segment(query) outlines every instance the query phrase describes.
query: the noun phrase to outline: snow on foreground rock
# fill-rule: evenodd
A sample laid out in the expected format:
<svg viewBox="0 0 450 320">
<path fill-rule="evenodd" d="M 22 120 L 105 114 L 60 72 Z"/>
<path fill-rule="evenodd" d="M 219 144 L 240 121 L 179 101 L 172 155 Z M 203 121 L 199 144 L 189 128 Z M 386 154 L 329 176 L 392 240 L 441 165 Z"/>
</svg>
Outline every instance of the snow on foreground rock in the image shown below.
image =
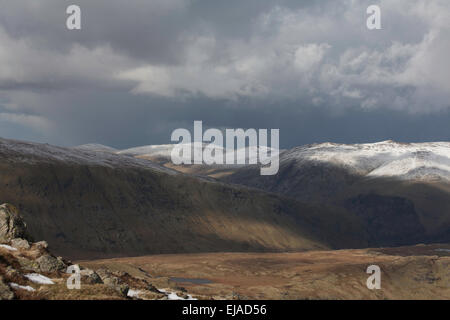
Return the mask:
<svg viewBox="0 0 450 320">
<path fill-rule="evenodd" d="M 384 141 L 378 143 L 345 145 L 345 144 L 324 143 L 298 147 L 285 152 L 281 155 L 280 166 L 289 163 L 294 162 L 299 166 L 306 163 L 316 162 L 323 164 L 328 164 L 343 168 L 353 173 L 371 178 L 380 177 L 392 177 L 404 180 L 432 180 L 436 179 L 450 181 L 450 142 L 410 143 L 399 143 L 392 141 Z"/>
<path fill-rule="evenodd" d="M 139 299 L 141 294 L 142 294 L 142 291 L 133 289 L 129 289 L 127 295 L 127 296 L 131 298 L 135 298 Z"/>
<path fill-rule="evenodd" d="M 31 273 L 33 274 L 27 274 L 23 276 L 25 277 L 31 281 L 38 284 L 54 284 L 54 282 L 49 278 L 40 274 L 36 273 Z"/>
<path fill-rule="evenodd" d="M 168 300 L 198 300 L 194 298 L 190 295 L 187 295 L 187 298 L 185 298 L 178 296 L 176 292 L 172 292 L 167 289 L 157 289 L 162 293 L 163 293 L 167 295 Z"/>
<path fill-rule="evenodd" d="M 10 283 L 11 288 L 16 289 L 25 290 L 30 292 L 34 292 L 36 290 L 33 287 L 29 286 L 24 286 L 14 283 Z"/>
<path fill-rule="evenodd" d="M 164 294 L 167 298 L 167 300 L 198 300 L 189 295 L 188 293 L 185 297 L 179 296 L 176 292 L 169 290 L 171 289 L 157 289 L 160 293 Z M 138 299 L 142 299 L 145 294 L 146 293 L 141 290 L 133 289 L 129 289 L 128 293 L 127 294 L 128 297 Z"/>
<path fill-rule="evenodd" d="M 0 244 L 0 248 L 2 248 L 6 249 L 10 251 L 17 251 L 17 249 L 11 246 L 3 244 Z"/>
</svg>

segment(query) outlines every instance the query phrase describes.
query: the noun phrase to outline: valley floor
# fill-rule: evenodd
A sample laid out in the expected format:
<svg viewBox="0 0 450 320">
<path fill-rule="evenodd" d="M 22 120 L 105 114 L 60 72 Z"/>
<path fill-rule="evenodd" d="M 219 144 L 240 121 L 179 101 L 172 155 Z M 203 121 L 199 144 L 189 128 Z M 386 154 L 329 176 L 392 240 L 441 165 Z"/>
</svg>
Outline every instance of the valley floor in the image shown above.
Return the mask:
<svg viewBox="0 0 450 320">
<path fill-rule="evenodd" d="M 418 245 L 406 247 L 392 248 L 325 251 L 313 251 L 293 253 L 217 253 L 160 255 L 87 261 L 79 261 L 82 265 L 92 268 L 106 267 L 112 270 L 124 271 L 134 276 L 142 277 L 156 286 L 184 290 L 198 299 L 450 299 L 450 245 Z M 381 269 L 381 290 L 369 290 L 366 285 L 367 278 L 371 275 L 366 272 L 368 265 L 378 265 Z"/>
</svg>

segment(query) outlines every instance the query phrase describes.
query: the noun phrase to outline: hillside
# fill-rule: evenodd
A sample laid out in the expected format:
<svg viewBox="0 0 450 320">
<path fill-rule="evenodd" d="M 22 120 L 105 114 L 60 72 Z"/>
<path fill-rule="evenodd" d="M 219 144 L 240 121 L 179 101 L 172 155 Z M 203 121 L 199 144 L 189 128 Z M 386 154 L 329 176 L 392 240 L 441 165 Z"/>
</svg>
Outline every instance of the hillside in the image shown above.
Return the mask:
<svg viewBox="0 0 450 320">
<path fill-rule="evenodd" d="M 313 144 L 280 151 L 280 172 L 273 176 L 261 176 L 259 167 L 255 165 L 238 166 L 172 165 L 169 157 L 171 145 L 137 147 L 121 152 L 140 158 L 150 159 L 175 170 L 199 176 L 217 178 L 224 182 L 256 188 L 286 196 L 311 205 L 326 205 L 343 213 L 347 220 L 351 220 L 362 228 L 361 233 L 370 246 L 390 246 L 409 245 L 418 243 L 450 242 L 450 142 L 410 143 L 398 143 L 390 140 L 377 143 L 347 145 L 331 143 Z"/>
<path fill-rule="evenodd" d="M 359 247 L 367 245 L 367 237 L 358 225 L 343 211 L 325 207 L 307 205 L 272 194 L 181 174 L 147 160 L 103 152 L 95 152 L 1 139 L 0 144 L 0 189 L 1 201 L 17 205 L 28 223 L 30 233 L 34 238 L 47 240 L 55 252 L 73 258 L 123 256 L 163 253 L 233 251 L 287 251 L 342 247 Z"/>
<path fill-rule="evenodd" d="M 211 253 L 156 255 L 72 262 L 62 257 L 54 256 L 46 241 L 34 242 L 29 236 L 26 222 L 15 207 L 9 204 L 1 204 L 0 209 L 0 300 L 20 299 L 25 300 L 79 300 L 83 299 L 122 300 L 190 300 L 303 299 L 448 299 L 450 295 L 450 245 L 420 245 L 407 247 L 370 249 L 271 253 Z M 366 268 L 374 263 L 381 268 L 381 287 L 377 290 L 368 290 L 366 283 L 368 276 Z M 75 269 L 80 275 L 79 287 L 67 286 L 75 284 L 72 276 Z"/>
<path fill-rule="evenodd" d="M 285 151 L 280 156 L 280 173 L 275 176 L 260 176 L 257 166 L 234 168 L 222 182 L 211 178 L 181 173 L 147 159 L 135 158 L 148 153 L 148 147 L 123 154 L 107 151 L 107 147 L 91 145 L 80 148 L 64 148 L 47 145 L 0 139 L 0 201 L 16 204 L 28 222 L 31 234 L 38 239 L 47 239 L 56 252 L 74 258 L 144 255 L 148 254 L 235 251 L 292 251 L 330 248 L 334 249 L 410 245 L 419 243 L 450 242 L 450 213 L 449 188 L 444 174 L 434 169 L 434 163 L 444 157 L 447 146 L 442 143 L 412 146 L 387 142 L 377 144 L 348 146 L 331 144 L 307 146 Z M 400 162 L 411 165 L 411 157 L 418 157 L 418 165 L 398 176 L 380 176 L 381 168 Z M 445 160 L 438 170 L 445 170 Z M 415 172 L 412 180 L 411 169 Z"/>
<path fill-rule="evenodd" d="M 260 176 L 258 167 L 252 166 L 239 169 L 222 180 L 281 194 L 310 203 L 325 203 L 343 208 L 356 215 L 366 230 L 372 230 L 369 241 L 371 245 L 400 245 L 424 242 L 450 242 L 450 143 L 445 142 L 404 144 L 391 141 L 385 141 L 381 143 L 353 145 L 343 145 L 328 143 L 299 147 L 283 152 L 280 156 L 280 167 L 279 174 L 275 176 Z"/>
<path fill-rule="evenodd" d="M 367 144 L 345 145 L 327 143 L 297 147 L 281 153 L 280 158 L 280 170 L 278 175 L 270 177 L 261 177 L 255 174 L 258 168 L 249 166 L 243 168 L 227 179 L 227 181 L 256 186 L 263 189 L 309 200 L 323 200 L 334 196 L 347 187 L 358 182 L 367 182 L 385 180 L 420 183 L 440 183 L 447 186 L 450 182 L 450 143 L 443 142 L 431 143 L 414 143 L 408 144 L 385 141 L 379 143 Z"/>
</svg>

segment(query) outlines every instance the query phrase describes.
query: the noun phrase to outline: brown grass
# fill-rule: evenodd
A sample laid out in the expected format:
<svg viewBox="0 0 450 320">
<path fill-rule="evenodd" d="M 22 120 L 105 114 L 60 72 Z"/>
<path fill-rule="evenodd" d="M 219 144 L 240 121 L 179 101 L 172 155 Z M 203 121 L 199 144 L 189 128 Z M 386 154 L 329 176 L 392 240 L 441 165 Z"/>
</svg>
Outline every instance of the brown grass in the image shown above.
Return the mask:
<svg viewBox="0 0 450 320">
<path fill-rule="evenodd" d="M 140 268 L 152 276 L 148 280 L 161 288 L 160 280 L 167 281 L 168 277 L 193 278 L 209 279 L 213 282 L 209 284 L 178 283 L 166 282 L 170 287 L 183 286 L 189 293 L 202 298 L 229 299 L 237 297 L 247 299 L 450 299 L 450 259 L 445 252 L 439 253 L 435 251 L 436 246 L 424 246 L 411 247 L 399 248 L 394 251 L 387 249 L 342 250 L 330 251 L 314 251 L 298 253 L 220 253 L 198 254 L 160 255 L 141 257 L 113 259 L 82 262 L 92 267 L 104 266 L 118 270 L 134 268 L 136 273 L 141 273 Z M 365 268 L 372 264 L 379 265 L 382 271 L 382 289 L 373 291 L 366 288 L 367 273 Z M 401 254 L 408 251 L 407 255 Z"/>
</svg>

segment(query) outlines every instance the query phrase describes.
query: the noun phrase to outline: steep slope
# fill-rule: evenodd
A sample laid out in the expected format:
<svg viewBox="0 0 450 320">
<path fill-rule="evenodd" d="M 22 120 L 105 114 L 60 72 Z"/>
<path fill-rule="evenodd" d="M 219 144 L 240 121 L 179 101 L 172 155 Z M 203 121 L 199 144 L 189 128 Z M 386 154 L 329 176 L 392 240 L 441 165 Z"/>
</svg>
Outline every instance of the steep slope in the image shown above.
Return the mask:
<svg viewBox="0 0 450 320">
<path fill-rule="evenodd" d="M 107 146 L 101 144 L 91 143 L 92 144 L 88 144 L 80 145 L 72 148 L 79 150 L 88 151 L 100 152 L 117 153 L 118 151 L 117 149 Z"/>
<path fill-rule="evenodd" d="M 297 147 L 280 154 L 280 170 L 277 176 L 261 177 L 256 174 L 258 167 L 244 167 L 226 180 L 231 182 L 240 183 L 309 200 L 322 200 L 333 196 L 344 188 L 359 181 L 366 181 L 374 178 L 431 183 L 440 182 L 444 184 L 450 183 L 450 143 L 445 142 L 404 144 L 391 141 L 386 141 L 378 143 L 368 144 L 344 145 L 327 143 Z"/>
<path fill-rule="evenodd" d="M 149 161 L 126 156 L 100 152 L 94 152 L 0 139 L 0 189 L 1 201 L 16 204 L 28 223 L 31 234 L 38 239 L 47 239 L 56 252 L 69 257 L 91 257 L 161 253 L 226 251 L 276 251 L 317 249 L 329 247 L 362 247 L 366 245 L 368 236 L 362 233 L 361 227 L 342 211 L 324 207 L 304 205 L 293 200 L 255 190 L 231 186 L 178 173 Z"/>
<path fill-rule="evenodd" d="M 260 176 L 257 166 L 241 168 L 223 180 L 228 182 L 250 186 L 285 195 L 311 203 L 327 203 L 344 208 L 356 216 L 370 235 L 370 244 L 393 245 L 413 244 L 419 242 L 450 241 L 450 143 L 445 142 L 404 144 L 391 141 L 385 141 L 381 143 L 353 145 L 343 145 L 328 143 L 299 147 L 283 152 L 280 156 L 280 167 L 279 174 L 274 176 Z"/>
</svg>

